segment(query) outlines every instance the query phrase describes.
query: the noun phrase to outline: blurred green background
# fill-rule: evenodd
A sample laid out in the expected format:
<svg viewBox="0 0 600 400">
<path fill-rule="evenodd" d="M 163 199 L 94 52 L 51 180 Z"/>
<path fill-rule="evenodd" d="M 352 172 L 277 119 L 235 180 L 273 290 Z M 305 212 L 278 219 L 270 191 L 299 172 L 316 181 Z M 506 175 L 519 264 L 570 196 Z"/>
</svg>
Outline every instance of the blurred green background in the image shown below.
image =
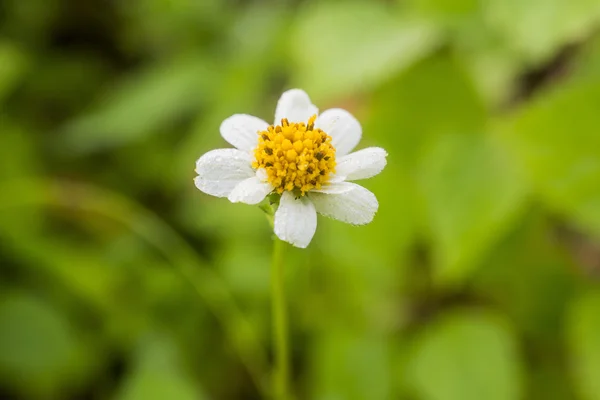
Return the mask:
<svg viewBox="0 0 600 400">
<path fill-rule="evenodd" d="M 600 2 L 596 0 L 398 0 L 360 1 L 126 0 L 1 0 L 0 17 L 0 399 L 260 399 L 268 397 L 270 347 L 269 274 L 271 232 L 260 209 L 204 195 L 193 186 L 194 161 L 209 149 L 228 147 L 217 132 L 221 121 L 234 113 L 250 113 L 271 122 L 278 95 L 292 86 L 305 89 L 320 108 L 345 107 L 363 123 L 363 146 L 383 146 L 389 153 L 387 169 L 364 184 L 379 197 L 380 211 L 371 225 L 358 228 L 320 217 L 317 234 L 307 251 L 288 248 L 286 257 L 293 358 L 293 384 L 297 399 L 515 400 L 600 400 Z"/>
</svg>

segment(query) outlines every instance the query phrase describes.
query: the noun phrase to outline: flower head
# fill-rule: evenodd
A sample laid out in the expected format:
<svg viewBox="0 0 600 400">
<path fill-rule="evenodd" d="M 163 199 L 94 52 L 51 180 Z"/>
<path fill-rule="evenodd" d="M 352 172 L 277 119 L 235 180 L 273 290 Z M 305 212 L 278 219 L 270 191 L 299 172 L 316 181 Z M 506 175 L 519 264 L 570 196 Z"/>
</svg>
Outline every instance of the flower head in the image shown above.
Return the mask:
<svg viewBox="0 0 600 400">
<path fill-rule="evenodd" d="M 250 115 L 236 114 L 223 121 L 220 128 L 221 136 L 237 149 L 217 149 L 204 154 L 196 163 L 196 173 L 195 184 L 201 191 L 217 197 L 227 197 L 230 201 L 257 205 L 272 193 L 280 194 L 280 199 L 274 218 L 274 232 L 280 239 L 302 248 L 307 247 L 316 231 L 317 213 L 355 225 L 370 223 L 378 208 L 377 199 L 370 191 L 350 181 L 369 178 L 381 172 L 385 166 L 387 153 L 383 149 L 373 147 L 350 153 L 360 140 L 362 132 L 359 122 L 347 111 L 340 109 L 329 109 L 320 114 L 304 90 L 292 89 L 282 94 L 278 102 L 273 125 Z"/>
</svg>

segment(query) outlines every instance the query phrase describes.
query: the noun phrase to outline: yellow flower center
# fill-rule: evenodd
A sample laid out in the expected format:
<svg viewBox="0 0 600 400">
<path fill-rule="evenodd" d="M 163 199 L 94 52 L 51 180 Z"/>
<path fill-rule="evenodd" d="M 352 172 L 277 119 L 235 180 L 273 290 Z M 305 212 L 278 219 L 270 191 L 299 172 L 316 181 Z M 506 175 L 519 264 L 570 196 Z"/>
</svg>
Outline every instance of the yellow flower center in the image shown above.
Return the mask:
<svg viewBox="0 0 600 400">
<path fill-rule="evenodd" d="M 312 189 L 318 189 L 329 180 L 330 174 L 335 172 L 335 149 L 331 143 L 332 138 L 320 129 L 313 127 L 317 115 L 313 115 L 306 123 L 289 123 L 287 119 L 282 119 L 281 125 L 269 126 L 267 130 L 258 132 L 258 147 L 254 150 L 255 160 L 253 164 L 254 169 L 265 168 L 268 180 L 279 194 L 285 191 L 297 191 L 301 195 Z"/>
</svg>

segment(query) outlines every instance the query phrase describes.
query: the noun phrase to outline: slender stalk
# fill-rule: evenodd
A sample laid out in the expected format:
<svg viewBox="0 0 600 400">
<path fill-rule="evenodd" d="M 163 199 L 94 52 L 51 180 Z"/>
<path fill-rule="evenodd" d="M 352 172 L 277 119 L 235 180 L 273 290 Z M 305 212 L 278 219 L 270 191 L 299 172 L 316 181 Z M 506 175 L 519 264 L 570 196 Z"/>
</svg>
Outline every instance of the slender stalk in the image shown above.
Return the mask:
<svg viewBox="0 0 600 400">
<path fill-rule="evenodd" d="M 285 243 L 277 238 L 275 238 L 273 250 L 272 263 L 271 290 L 272 288 L 272 312 L 274 356 L 273 387 L 273 397 L 277 400 L 289 400 L 289 391 L 288 383 L 289 377 L 288 329 L 287 313 L 286 310 L 283 255 Z"/>
</svg>

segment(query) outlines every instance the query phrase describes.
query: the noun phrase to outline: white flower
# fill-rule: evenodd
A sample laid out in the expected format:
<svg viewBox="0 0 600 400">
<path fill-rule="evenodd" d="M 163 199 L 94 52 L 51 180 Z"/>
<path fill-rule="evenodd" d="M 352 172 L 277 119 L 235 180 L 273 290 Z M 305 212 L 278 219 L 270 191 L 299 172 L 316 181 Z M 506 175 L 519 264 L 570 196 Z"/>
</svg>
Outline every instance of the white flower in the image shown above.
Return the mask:
<svg viewBox="0 0 600 400">
<path fill-rule="evenodd" d="M 218 197 L 227 197 L 230 201 L 257 205 L 273 192 L 282 194 L 274 218 L 274 231 L 279 238 L 301 248 L 307 247 L 316 231 L 317 213 L 351 224 L 360 225 L 371 222 L 378 208 L 378 202 L 373 193 L 351 181 L 369 178 L 381 172 L 385 166 L 387 153 L 381 148 L 373 147 L 350 153 L 361 139 L 362 131 L 359 122 L 347 111 L 340 109 L 328 109 L 318 116 L 318 109 L 312 104 L 308 95 L 300 89 L 292 89 L 282 94 L 276 108 L 274 125 L 270 125 L 261 119 L 250 115 L 236 114 L 223 121 L 220 128 L 221 136 L 237 149 L 217 149 L 204 154 L 196 163 L 195 185 L 203 192 Z"/>
</svg>

